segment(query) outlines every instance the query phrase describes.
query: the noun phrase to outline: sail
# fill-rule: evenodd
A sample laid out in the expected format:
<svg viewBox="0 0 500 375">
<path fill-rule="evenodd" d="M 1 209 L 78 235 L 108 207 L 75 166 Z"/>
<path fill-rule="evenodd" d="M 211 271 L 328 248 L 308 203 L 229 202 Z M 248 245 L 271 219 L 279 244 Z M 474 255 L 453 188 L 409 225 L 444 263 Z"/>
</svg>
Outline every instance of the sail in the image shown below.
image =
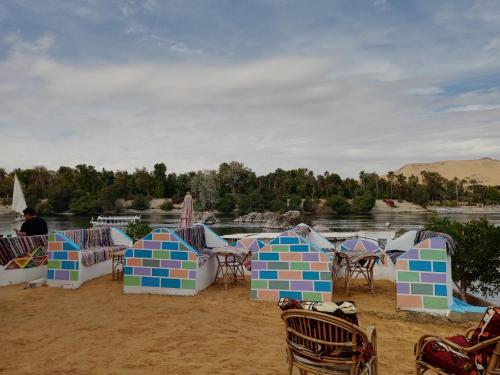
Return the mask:
<svg viewBox="0 0 500 375">
<path fill-rule="evenodd" d="M 21 214 L 22 214 L 24 209 L 27 207 L 24 195 L 18 178 L 16 174 L 14 177 L 14 185 L 12 203 L 12 210 L 13 210 Z"/>
</svg>

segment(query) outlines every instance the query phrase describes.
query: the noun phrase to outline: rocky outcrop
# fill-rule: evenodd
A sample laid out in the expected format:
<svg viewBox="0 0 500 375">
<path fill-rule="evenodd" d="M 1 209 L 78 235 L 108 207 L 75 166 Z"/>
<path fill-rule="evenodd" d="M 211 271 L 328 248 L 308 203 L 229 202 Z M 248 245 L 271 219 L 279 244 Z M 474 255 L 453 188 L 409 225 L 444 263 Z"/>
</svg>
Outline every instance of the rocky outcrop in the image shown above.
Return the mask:
<svg viewBox="0 0 500 375">
<path fill-rule="evenodd" d="M 313 229 L 318 232 L 328 232 L 329 230 L 329 228 L 324 225 L 320 224 L 317 224 L 313 226 Z"/>
<path fill-rule="evenodd" d="M 280 214 L 269 212 L 262 213 L 254 212 L 248 214 L 237 218 L 233 222 L 242 223 L 262 223 L 263 227 L 271 229 L 284 229 L 292 227 L 298 224 L 300 217 L 300 211 L 291 210 L 283 214 Z"/>
<path fill-rule="evenodd" d="M 201 222 L 205 224 L 214 224 L 218 222 L 217 218 L 216 218 L 214 213 L 210 211 L 203 211 L 205 212 L 197 213 L 195 216 L 195 221 L 197 222 Z"/>
</svg>

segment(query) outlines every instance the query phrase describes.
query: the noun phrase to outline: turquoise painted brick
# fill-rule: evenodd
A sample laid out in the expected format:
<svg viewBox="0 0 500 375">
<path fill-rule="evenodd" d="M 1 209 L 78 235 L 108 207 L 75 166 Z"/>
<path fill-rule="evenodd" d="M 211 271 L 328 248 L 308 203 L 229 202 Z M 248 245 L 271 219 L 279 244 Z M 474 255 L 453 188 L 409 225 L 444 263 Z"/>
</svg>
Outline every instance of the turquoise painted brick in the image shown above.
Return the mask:
<svg viewBox="0 0 500 375">
<path fill-rule="evenodd" d="M 303 279 L 306 280 L 320 280 L 319 272 L 311 271 L 304 271 L 303 274 Z"/>
<path fill-rule="evenodd" d="M 287 270 L 289 269 L 289 263 L 287 262 L 270 262 L 272 261 L 268 262 L 268 269 L 272 269 Z"/>
<path fill-rule="evenodd" d="M 262 279 L 269 279 L 274 280 L 278 279 L 278 272 L 276 271 L 259 271 L 259 278 Z"/>
<path fill-rule="evenodd" d="M 416 260 L 410 260 L 409 263 L 409 270 L 412 271 L 423 271 L 428 272 L 432 271 L 432 262 L 430 261 Z"/>
<path fill-rule="evenodd" d="M 290 247 L 290 251 L 293 252 L 308 252 L 309 250 L 309 245 L 306 245 L 302 244 L 300 245 L 291 245 Z"/>
<path fill-rule="evenodd" d="M 279 294 L 279 298 L 287 298 L 299 300 L 302 300 L 302 294 L 301 292 L 289 291 L 280 291 Z"/>
<path fill-rule="evenodd" d="M 300 238 L 296 237 L 279 237 L 280 239 L 280 244 L 299 244 L 300 242 Z"/>
<path fill-rule="evenodd" d="M 435 284 L 434 287 L 434 295 L 437 296 L 447 296 L 447 286 L 444 284 Z"/>
<path fill-rule="evenodd" d="M 332 285 L 330 282 L 320 281 L 315 281 L 314 284 L 314 290 L 317 292 L 330 292 L 331 290 Z"/>
<path fill-rule="evenodd" d="M 436 261 L 434 261 L 433 264 L 433 272 L 442 272 L 442 273 L 446 272 L 446 262 Z"/>
<path fill-rule="evenodd" d="M 273 253 L 261 252 L 263 253 L 258 253 L 259 255 L 259 260 L 266 261 L 278 261 L 280 260 L 279 253 Z"/>
<path fill-rule="evenodd" d="M 162 249 L 165 250 L 179 250 L 179 242 L 175 241 L 163 241 L 162 244 Z"/>
</svg>

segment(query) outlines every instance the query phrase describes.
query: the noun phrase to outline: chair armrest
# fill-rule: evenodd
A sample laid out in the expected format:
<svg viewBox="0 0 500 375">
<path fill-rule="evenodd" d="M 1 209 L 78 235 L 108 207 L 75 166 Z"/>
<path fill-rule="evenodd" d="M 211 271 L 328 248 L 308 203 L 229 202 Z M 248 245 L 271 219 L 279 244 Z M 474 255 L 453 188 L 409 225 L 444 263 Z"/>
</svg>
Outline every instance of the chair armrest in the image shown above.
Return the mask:
<svg viewBox="0 0 500 375">
<path fill-rule="evenodd" d="M 445 344 L 458 351 L 465 353 L 465 354 L 474 353 L 478 351 L 496 343 L 500 342 L 500 336 L 498 337 L 487 340 L 479 344 L 466 348 L 456 344 L 442 337 L 429 335 L 425 335 L 420 338 L 415 347 L 415 354 L 418 359 L 421 354 L 422 347 L 425 342 L 433 341 L 437 342 L 441 342 Z"/>
<path fill-rule="evenodd" d="M 466 338 L 470 338 L 470 335 L 475 331 L 476 327 L 471 327 L 473 328 L 470 328 L 466 331 L 464 335 Z"/>
<path fill-rule="evenodd" d="M 373 351 L 373 355 L 376 356 L 377 356 L 377 335 L 375 326 L 372 325 L 367 328 L 367 329 L 368 342 L 372 345 Z"/>
</svg>

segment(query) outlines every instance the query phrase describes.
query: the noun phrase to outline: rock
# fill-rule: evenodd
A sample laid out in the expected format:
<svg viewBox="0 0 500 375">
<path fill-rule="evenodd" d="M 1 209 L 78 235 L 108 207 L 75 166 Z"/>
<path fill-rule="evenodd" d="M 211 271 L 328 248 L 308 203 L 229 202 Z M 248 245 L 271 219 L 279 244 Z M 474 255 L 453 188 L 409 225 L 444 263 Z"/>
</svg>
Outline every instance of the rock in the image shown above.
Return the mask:
<svg viewBox="0 0 500 375">
<path fill-rule="evenodd" d="M 318 225 L 314 225 L 313 228 L 315 231 L 322 232 L 328 232 L 329 230 L 329 228 L 324 225 L 320 224 L 316 224 Z"/>
<path fill-rule="evenodd" d="M 241 216 L 234 220 L 234 222 L 243 223 L 263 223 L 263 227 L 271 229 L 284 229 L 292 227 L 298 224 L 298 220 L 301 214 L 300 211 L 293 210 L 285 213 L 281 215 L 276 213 L 270 212 L 260 213 L 256 212 L 252 212 L 246 215 Z"/>
<path fill-rule="evenodd" d="M 234 222 L 243 223 L 261 223 L 266 222 L 270 220 L 272 220 L 279 216 L 278 214 L 271 212 L 260 213 L 258 212 L 252 212 L 248 214 L 241 216 L 234 220 Z"/>
<path fill-rule="evenodd" d="M 218 222 L 213 212 L 209 211 L 204 211 L 204 212 L 196 214 L 195 216 L 195 220 L 198 222 L 201 222 L 205 224 L 214 224 Z"/>
</svg>

